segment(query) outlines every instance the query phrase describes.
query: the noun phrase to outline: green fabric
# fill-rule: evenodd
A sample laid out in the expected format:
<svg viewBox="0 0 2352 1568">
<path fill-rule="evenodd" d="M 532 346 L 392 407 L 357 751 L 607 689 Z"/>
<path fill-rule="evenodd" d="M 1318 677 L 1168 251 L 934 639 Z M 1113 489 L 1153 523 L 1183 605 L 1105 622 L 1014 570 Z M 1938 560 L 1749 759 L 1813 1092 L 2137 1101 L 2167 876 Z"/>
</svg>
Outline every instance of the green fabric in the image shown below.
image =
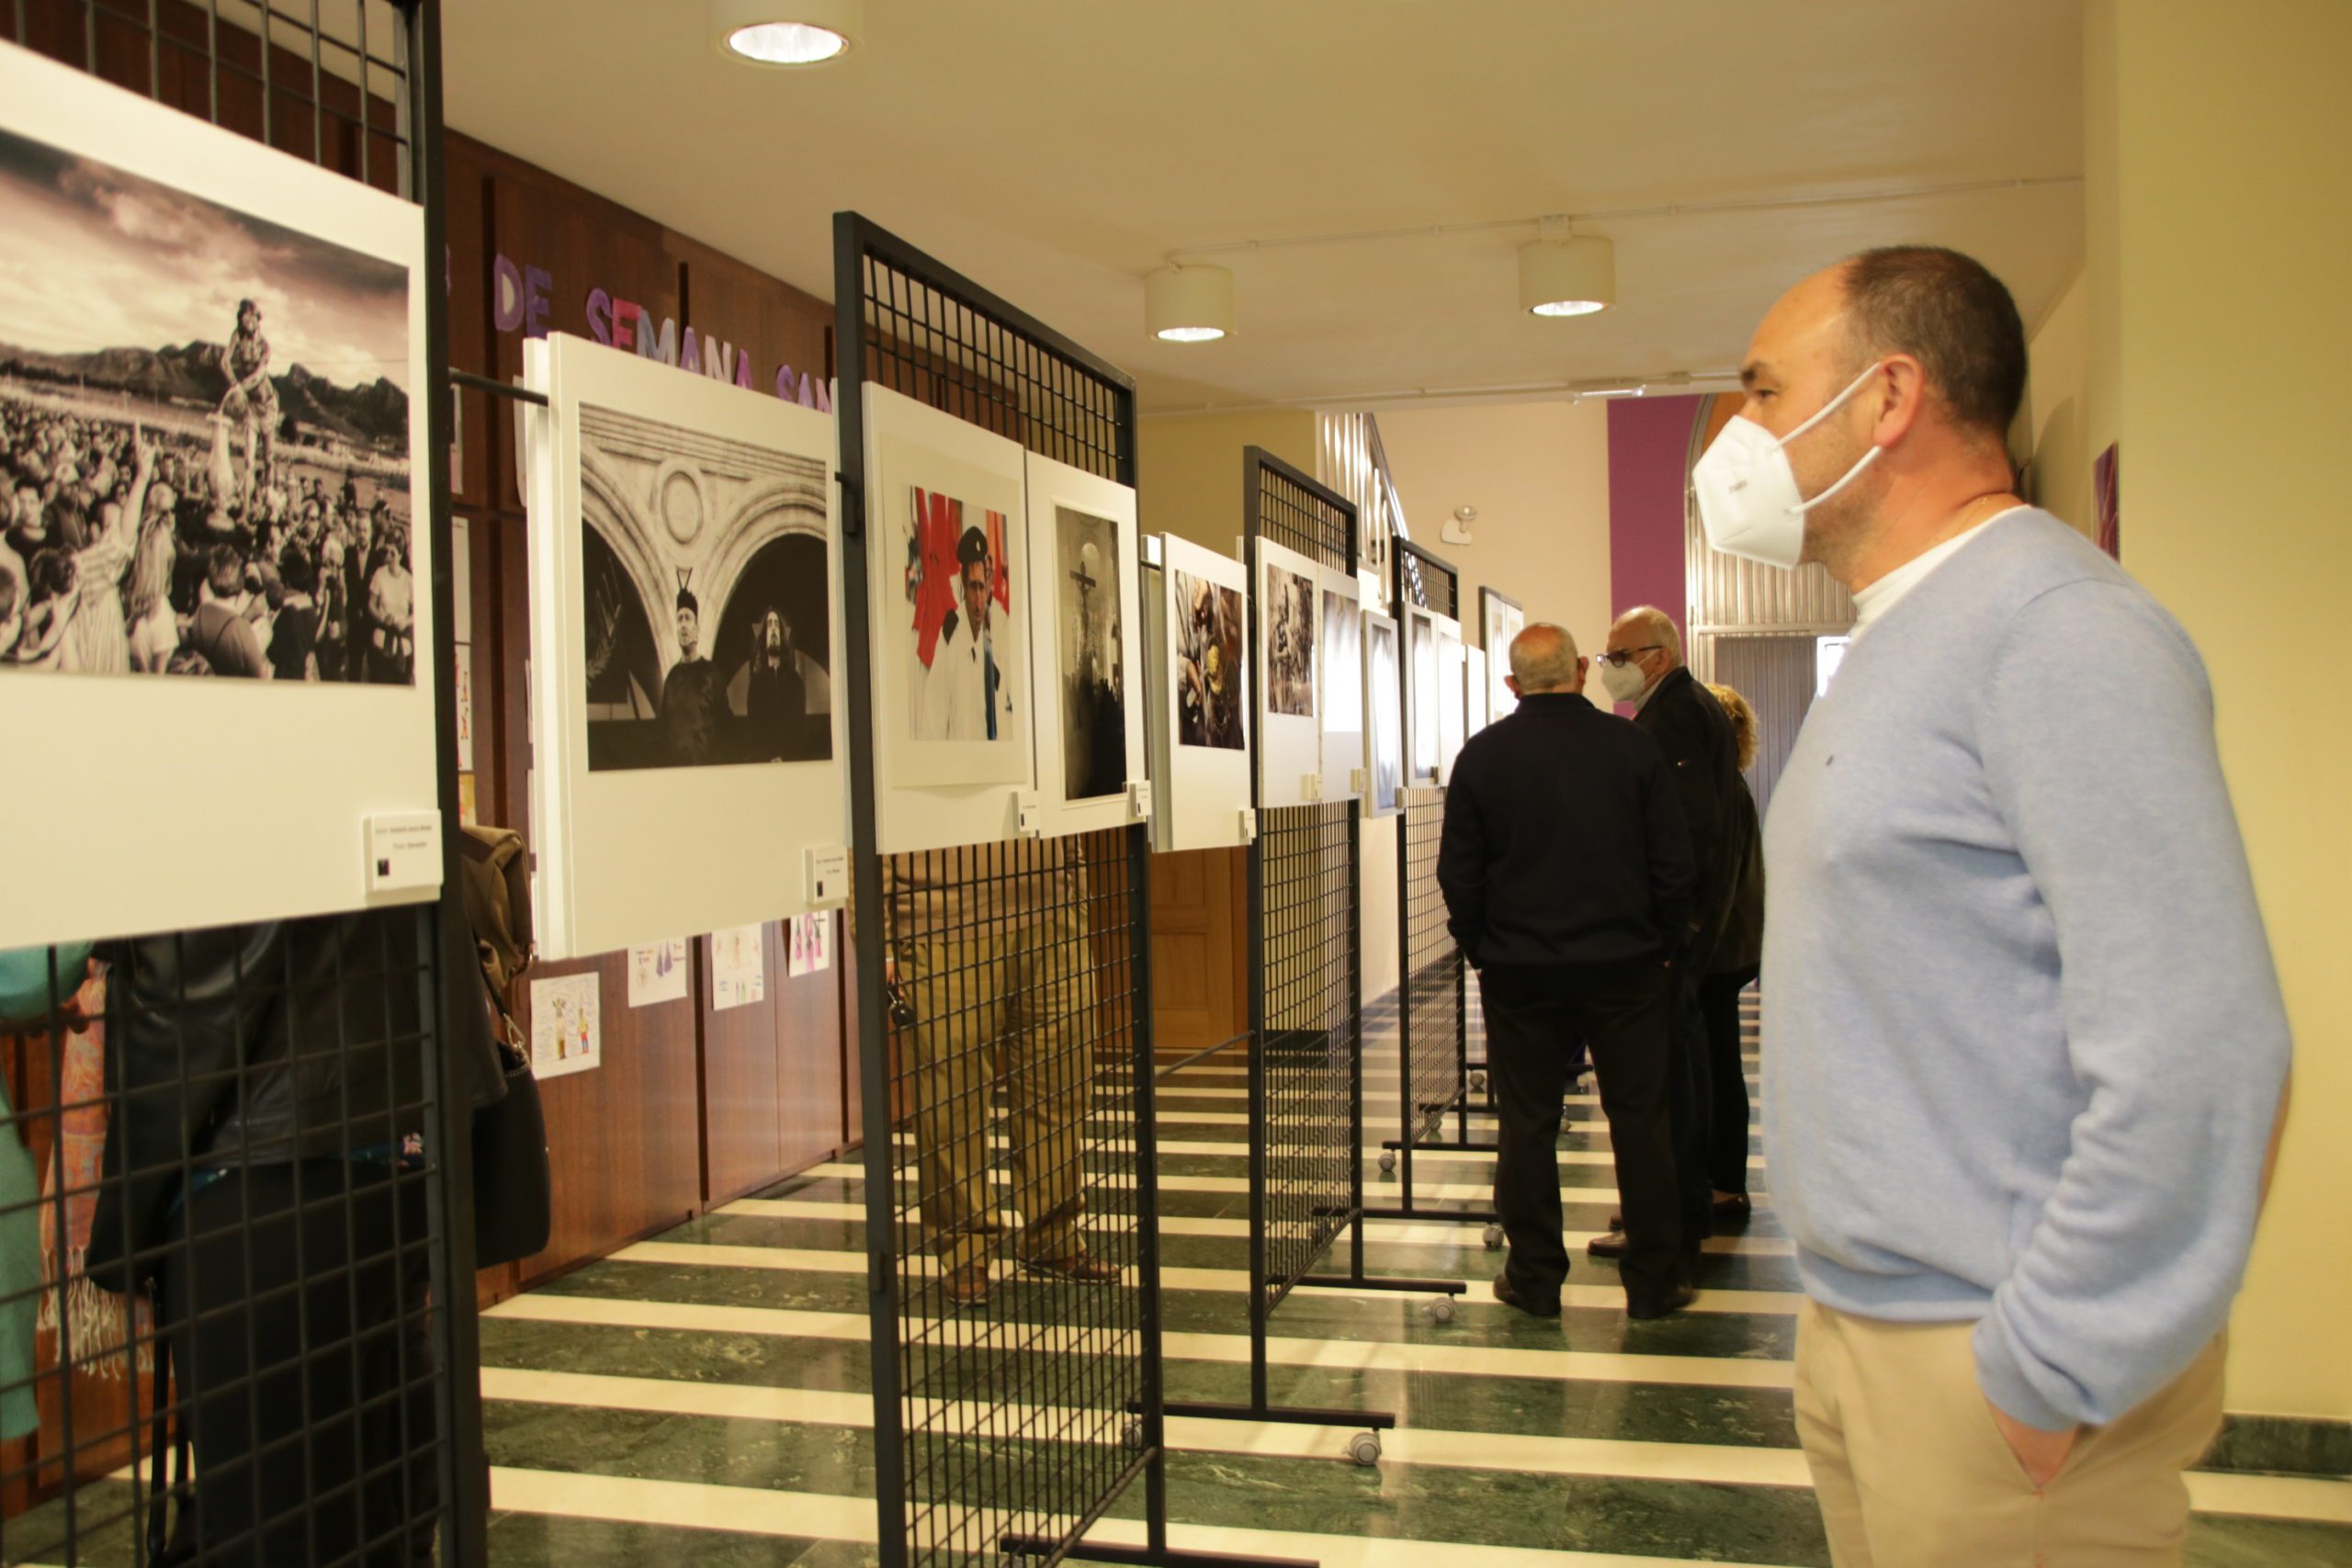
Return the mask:
<svg viewBox="0 0 2352 1568">
<path fill-rule="evenodd" d="M 34 1162 L 17 1133 L 14 1112 L 4 1085 L 0 1085 L 0 1440 L 19 1438 L 37 1429 L 39 1416 L 31 1382 L 34 1371 L 36 1316 L 40 1281 L 37 1177 Z"/>
<path fill-rule="evenodd" d="M 0 950 L 0 1024 L 29 1022 L 46 1018 L 50 1010 L 50 949 L 44 946 Z M 56 973 L 63 994 L 56 999 L 62 1001 L 79 988 L 93 944 L 86 942 L 62 944 L 56 948 Z"/>
</svg>

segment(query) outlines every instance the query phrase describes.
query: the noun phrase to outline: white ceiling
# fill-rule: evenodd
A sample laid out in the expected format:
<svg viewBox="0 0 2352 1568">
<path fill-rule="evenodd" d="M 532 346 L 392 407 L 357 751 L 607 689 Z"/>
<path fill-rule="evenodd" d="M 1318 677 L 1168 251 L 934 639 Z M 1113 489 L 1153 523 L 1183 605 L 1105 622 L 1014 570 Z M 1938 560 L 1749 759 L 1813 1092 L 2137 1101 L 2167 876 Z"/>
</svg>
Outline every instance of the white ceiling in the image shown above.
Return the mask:
<svg viewBox="0 0 2352 1568">
<path fill-rule="evenodd" d="M 1615 220 L 1591 226 L 1615 240 L 1620 304 L 1595 318 L 1538 321 L 1517 310 L 1515 250 L 1532 228 L 1235 253 L 1238 332 L 1219 344 L 1161 344 L 1143 332 L 1141 278 L 1174 250 L 1231 242 L 1679 204 L 1860 193 L 2081 173 L 2080 10 L 2076 0 L 868 0 L 870 35 L 846 62 L 817 72 L 768 73 L 727 63 L 708 42 L 703 0 L 458 0 L 444 8 L 448 123 L 830 299 L 831 212 L 854 207 L 1138 375 L 1146 411 L 1308 400 L 1335 405 L 1403 390 L 1532 386 L 1732 367 L 1759 313 L 1791 280 L 1855 248 L 1899 240 L 1952 243 L 1981 256 L 2009 282 L 2030 327 L 2048 311 L 2080 265 L 2083 209 L 2078 184 L 1805 210 Z"/>
</svg>

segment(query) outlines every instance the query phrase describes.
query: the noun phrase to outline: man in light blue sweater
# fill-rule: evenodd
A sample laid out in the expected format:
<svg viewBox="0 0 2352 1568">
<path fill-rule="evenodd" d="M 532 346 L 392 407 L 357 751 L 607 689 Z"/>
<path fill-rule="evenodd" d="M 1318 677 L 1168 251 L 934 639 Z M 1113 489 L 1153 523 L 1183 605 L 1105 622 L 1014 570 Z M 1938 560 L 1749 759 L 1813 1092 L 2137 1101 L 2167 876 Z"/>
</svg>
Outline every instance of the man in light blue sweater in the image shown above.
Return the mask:
<svg viewBox="0 0 2352 1568">
<path fill-rule="evenodd" d="M 2213 736 L 2211 695 L 2199 654 L 2173 618 L 2081 536 L 2015 497 L 2004 438 L 2023 393 L 2025 338 L 2007 290 L 1977 263 L 1950 252 L 1909 246 L 1860 255 L 1792 289 L 1759 327 L 1742 371 L 1748 401 L 1692 476 L 1704 522 L 1716 547 L 1783 566 L 1815 559 L 1856 593 L 1856 638 L 1830 692 L 1814 706 L 1771 800 L 1763 990 L 1764 1127 L 1773 1198 L 1793 1240 L 1809 1300 L 1799 1327 L 1797 1416 L 1838 1568 L 1993 1568 L 2177 1562 L 2188 1509 L 2183 1478 L 2220 1424 L 2223 1326 L 2248 1254 L 2289 1066 L 2287 1021 Z"/>
</svg>

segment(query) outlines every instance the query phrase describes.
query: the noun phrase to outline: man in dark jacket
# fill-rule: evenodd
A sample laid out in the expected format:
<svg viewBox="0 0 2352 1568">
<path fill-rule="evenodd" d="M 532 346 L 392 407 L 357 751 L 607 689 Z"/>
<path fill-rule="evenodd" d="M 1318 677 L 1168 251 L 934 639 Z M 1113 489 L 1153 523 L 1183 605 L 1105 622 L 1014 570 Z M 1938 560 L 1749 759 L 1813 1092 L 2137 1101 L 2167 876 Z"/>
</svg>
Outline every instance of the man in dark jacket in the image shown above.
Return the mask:
<svg viewBox="0 0 2352 1568">
<path fill-rule="evenodd" d="M 1449 784 L 1437 874 L 1456 942 L 1480 977 L 1498 1125 L 1496 1205 L 1510 1249 L 1496 1297 L 1536 1315 L 1556 1315 L 1567 1266 L 1555 1150 L 1572 1039 L 1589 1040 L 1598 1071 L 1630 1245 L 1622 1269 L 1629 1317 L 1657 1318 L 1690 1302 L 1668 1106 L 1670 958 L 1690 923 L 1693 891 L 1692 858 L 1668 764 L 1657 743 L 1634 725 L 1599 711 L 1582 694 L 1586 665 L 1563 628 L 1537 623 L 1512 640 L 1509 683 L 1521 706 L 1465 743 Z"/>
<path fill-rule="evenodd" d="M 1684 666 L 1681 637 L 1672 619 L 1655 607 L 1640 606 L 1623 613 L 1611 627 L 1603 656 L 1602 682 L 1614 700 L 1636 705 L 1635 724 L 1657 741 L 1668 763 L 1696 867 L 1697 893 L 1689 925 L 1679 939 L 1672 1020 L 1674 1080 L 1669 1090 L 1686 1244 L 1693 1253 L 1713 1231 L 1714 1215 L 1709 1172 L 1713 1091 L 1705 1024 L 1697 988 L 1708 970 L 1734 894 L 1740 844 L 1734 842 L 1739 781 L 1736 739 L 1719 704 Z M 1621 1231 L 1590 1244 L 1594 1257 L 1623 1256 L 1625 1238 Z"/>
</svg>

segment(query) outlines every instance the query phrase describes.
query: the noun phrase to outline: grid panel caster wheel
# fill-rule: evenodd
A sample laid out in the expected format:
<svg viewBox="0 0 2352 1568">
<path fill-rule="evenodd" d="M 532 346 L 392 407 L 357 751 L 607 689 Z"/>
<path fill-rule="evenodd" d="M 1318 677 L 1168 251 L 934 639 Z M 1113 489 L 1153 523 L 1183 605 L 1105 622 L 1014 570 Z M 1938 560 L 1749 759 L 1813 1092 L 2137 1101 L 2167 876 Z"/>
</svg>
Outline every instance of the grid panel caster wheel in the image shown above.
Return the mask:
<svg viewBox="0 0 2352 1568">
<path fill-rule="evenodd" d="M 1349 1451 L 1353 1462 L 1360 1467 L 1368 1468 L 1376 1466 L 1382 1455 L 1381 1444 L 1375 1432 L 1367 1431 L 1357 1434 L 1350 1442 Z"/>
<path fill-rule="evenodd" d="M 1482 1234 L 1482 1240 L 1486 1249 L 1491 1251 L 1501 1249 L 1503 1243 L 1503 1232 L 1498 1223 L 1490 1223 L 1486 1225 Z"/>
<path fill-rule="evenodd" d="M 1441 1325 L 1450 1323 L 1456 1314 L 1453 1299 L 1449 1296 L 1439 1296 L 1426 1304 L 1424 1311 L 1433 1323 Z"/>
<path fill-rule="evenodd" d="M 1145 1437 L 1143 1426 L 1139 1421 L 1131 1421 L 1125 1428 L 1121 1438 L 1127 1451 L 1140 1453 L 1145 1447 Z"/>
<path fill-rule="evenodd" d="M 1397 1157 L 1395 1150 L 1385 1150 L 1378 1156 L 1378 1166 L 1383 1174 L 1393 1174 L 1396 1168 Z"/>
<path fill-rule="evenodd" d="M 1469 1078 L 1469 1088 L 1475 1093 L 1486 1093 L 1487 1087 L 1487 1074 L 1481 1070 L 1471 1073 Z"/>
</svg>

